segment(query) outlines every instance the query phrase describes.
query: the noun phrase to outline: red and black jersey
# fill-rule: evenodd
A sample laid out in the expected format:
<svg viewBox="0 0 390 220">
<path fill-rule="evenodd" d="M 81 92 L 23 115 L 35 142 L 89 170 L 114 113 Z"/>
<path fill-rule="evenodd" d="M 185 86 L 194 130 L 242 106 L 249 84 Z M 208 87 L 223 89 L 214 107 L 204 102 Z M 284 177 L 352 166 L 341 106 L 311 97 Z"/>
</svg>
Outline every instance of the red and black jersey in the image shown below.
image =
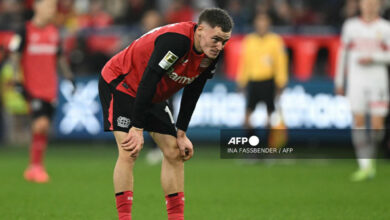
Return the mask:
<svg viewBox="0 0 390 220">
<path fill-rule="evenodd" d="M 60 38 L 58 30 L 55 26 L 51 24 L 44 27 L 39 27 L 33 24 L 33 22 L 26 22 L 25 29 L 18 34 L 21 39 L 20 44 L 13 49 L 22 53 L 22 67 L 23 71 L 25 88 L 31 97 L 38 98 L 50 102 L 54 101 L 57 97 L 57 76 L 56 72 L 57 62 L 57 56 L 60 50 L 59 43 L 60 45 Z"/>
<path fill-rule="evenodd" d="M 102 75 L 108 84 L 117 79 L 123 79 L 115 88 L 136 98 L 138 86 L 145 71 L 147 66 L 158 71 L 162 70 L 169 73 L 164 75 L 158 84 L 156 92 L 153 98 L 153 102 L 160 102 L 168 98 L 186 85 L 189 84 L 203 72 L 210 64 L 212 61 L 203 54 L 199 54 L 193 49 L 194 31 L 197 23 L 189 22 L 183 22 L 157 28 L 144 35 L 135 41 L 128 47 L 112 58 L 103 68 Z"/>
<path fill-rule="evenodd" d="M 194 35 L 197 25 L 195 22 L 183 22 L 157 28 L 147 33 L 135 41 L 128 47 L 113 57 L 104 67 L 102 71 L 102 76 L 105 81 L 113 86 L 118 90 L 131 96 L 136 98 L 136 103 L 134 109 L 134 114 L 133 125 L 137 127 L 143 127 L 143 113 L 150 102 L 160 102 L 165 100 L 184 87 L 189 88 L 186 90 L 193 90 L 191 96 L 196 95 L 183 103 L 180 109 L 178 123 L 178 127 L 184 130 L 187 129 L 188 123 L 200 94 L 206 81 L 211 75 L 211 67 L 215 66 L 216 61 L 209 58 L 202 53 L 198 53 L 194 48 Z M 189 93 L 184 91 L 184 96 Z M 187 115 L 182 118 L 181 115 Z"/>
</svg>

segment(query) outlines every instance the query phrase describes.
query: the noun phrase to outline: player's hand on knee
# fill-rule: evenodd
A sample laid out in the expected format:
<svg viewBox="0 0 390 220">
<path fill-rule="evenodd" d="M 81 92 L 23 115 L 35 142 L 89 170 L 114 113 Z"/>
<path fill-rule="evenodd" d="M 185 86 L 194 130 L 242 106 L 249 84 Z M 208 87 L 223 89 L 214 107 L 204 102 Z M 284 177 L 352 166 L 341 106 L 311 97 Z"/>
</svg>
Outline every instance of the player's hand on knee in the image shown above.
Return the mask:
<svg viewBox="0 0 390 220">
<path fill-rule="evenodd" d="M 192 158 L 193 154 L 193 145 L 192 143 L 185 134 L 184 132 L 184 135 L 179 135 L 179 133 L 178 131 L 177 144 L 178 146 L 180 151 L 180 155 L 184 162 Z"/>
<path fill-rule="evenodd" d="M 132 127 L 129 132 L 125 139 L 122 141 L 121 145 L 122 149 L 130 152 L 130 156 L 134 157 L 138 156 L 139 153 L 143 146 L 144 142 L 143 133 L 143 129 L 137 129 L 139 128 Z"/>
</svg>

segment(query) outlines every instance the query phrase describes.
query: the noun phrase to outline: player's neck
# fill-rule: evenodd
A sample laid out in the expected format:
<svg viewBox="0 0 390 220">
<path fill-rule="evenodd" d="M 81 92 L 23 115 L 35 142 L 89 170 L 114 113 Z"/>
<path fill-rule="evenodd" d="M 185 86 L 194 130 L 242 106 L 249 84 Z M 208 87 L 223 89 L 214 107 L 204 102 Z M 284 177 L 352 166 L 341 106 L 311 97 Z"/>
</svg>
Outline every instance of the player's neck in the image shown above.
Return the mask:
<svg viewBox="0 0 390 220">
<path fill-rule="evenodd" d="M 267 35 L 269 33 L 268 30 L 267 31 L 263 31 L 259 32 L 261 31 L 256 32 L 258 36 L 262 38 L 263 37 Z"/>
<path fill-rule="evenodd" d="M 194 45 L 193 45 L 197 53 L 202 54 L 200 53 L 204 53 L 203 52 L 200 46 L 200 41 L 198 36 L 196 32 L 195 31 L 194 38 Z"/>
<path fill-rule="evenodd" d="M 378 19 L 379 17 L 379 16 L 375 14 L 371 15 L 372 14 L 368 14 L 366 15 L 362 15 L 361 18 L 364 22 L 370 23 Z"/>
<path fill-rule="evenodd" d="M 40 18 L 36 16 L 34 16 L 32 20 L 32 22 L 35 26 L 40 27 L 44 27 L 50 22 L 47 22 L 43 19 Z"/>
</svg>

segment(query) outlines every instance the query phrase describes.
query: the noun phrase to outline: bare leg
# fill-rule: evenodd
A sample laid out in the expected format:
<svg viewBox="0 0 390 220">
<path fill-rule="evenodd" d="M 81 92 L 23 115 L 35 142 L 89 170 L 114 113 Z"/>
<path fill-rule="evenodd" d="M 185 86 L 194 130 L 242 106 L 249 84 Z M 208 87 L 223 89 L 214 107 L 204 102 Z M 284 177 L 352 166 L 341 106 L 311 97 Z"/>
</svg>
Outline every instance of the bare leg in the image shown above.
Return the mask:
<svg viewBox="0 0 390 220">
<path fill-rule="evenodd" d="M 120 146 L 121 141 L 127 136 L 127 133 L 119 131 L 114 131 L 114 134 L 116 141 L 118 149 L 118 156 L 116 164 L 114 169 L 114 173 L 113 177 L 114 181 L 114 187 L 115 193 L 117 193 L 127 191 L 133 191 L 133 169 L 135 162 L 136 158 L 130 157 L 130 153 L 127 151 L 123 150 Z"/>
<path fill-rule="evenodd" d="M 162 151 L 164 156 L 163 158 L 161 172 L 161 183 L 163 190 L 166 195 L 179 192 L 184 192 L 184 163 L 180 156 L 180 152 L 176 142 L 176 138 L 170 135 L 166 135 L 152 132 L 150 134 Z"/>
</svg>

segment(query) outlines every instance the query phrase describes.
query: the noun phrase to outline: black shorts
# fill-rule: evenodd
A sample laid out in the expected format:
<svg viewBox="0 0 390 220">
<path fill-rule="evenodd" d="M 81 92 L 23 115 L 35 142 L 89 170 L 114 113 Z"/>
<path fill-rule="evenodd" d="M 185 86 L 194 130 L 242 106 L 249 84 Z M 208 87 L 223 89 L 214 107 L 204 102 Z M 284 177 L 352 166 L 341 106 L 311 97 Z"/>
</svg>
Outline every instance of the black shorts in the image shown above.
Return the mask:
<svg viewBox="0 0 390 220">
<path fill-rule="evenodd" d="M 44 116 L 49 117 L 47 118 L 52 119 L 55 109 L 56 105 L 55 103 L 51 103 L 41 99 L 37 98 L 32 98 L 30 97 L 29 99 L 30 111 L 31 114 L 33 119 Z"/>
<path fill-rule="evenodd" d="M 99 83 L 99 95 L 103 111 L 104 129 L 106 131 L 119 131 L 128 132 L 131 127 L 132 115 L 135 98 L 122 92 L 116 90 L 114 86 L 109 84 L 100 76 Z M 161 102 L 159 103 L 153 103 L 149 110 L 147 112 L 144 130 L 158 133 L 171 135 L 175 137 L 177 132 L 171 111 L 167 102 Z"/>
<path fill-rule="evenodd" d="M 248 83 L 247 90 L 247 109 L 254 111 L 258 102 L 265 102 L 269 114 L 273 112 L 275 109 L 274 101 L 275 95 L 275 84 L 273 79 L 269 80 L 261 81 L 255 82 L 257 81 L 251 81 Z"/>
</svg>

